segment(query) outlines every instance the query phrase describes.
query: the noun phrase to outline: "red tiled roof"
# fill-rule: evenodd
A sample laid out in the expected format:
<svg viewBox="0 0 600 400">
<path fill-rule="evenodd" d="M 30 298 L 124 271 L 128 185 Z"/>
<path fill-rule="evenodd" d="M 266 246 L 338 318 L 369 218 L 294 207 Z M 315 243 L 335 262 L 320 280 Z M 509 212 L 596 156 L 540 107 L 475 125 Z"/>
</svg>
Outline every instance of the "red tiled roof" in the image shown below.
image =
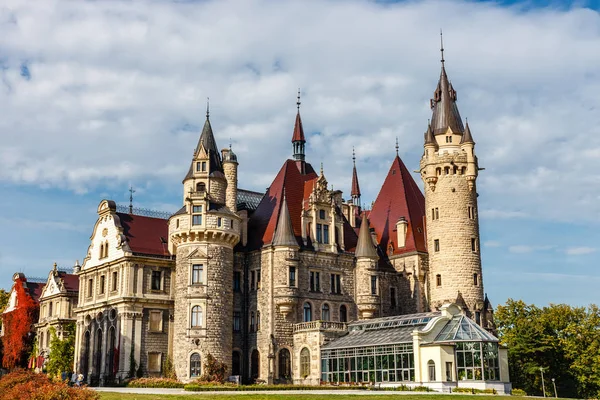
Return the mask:
<svg viewBox="0 0 600 400">
<path fill-rule="evenodd" d="M 358 179 L 356 167 L 355 165 L 353 168 L 352 184 L 351 191 L 351 196 L 360 196 L 361 194 Z"/>
<path fill-rule="evenodd" d="M 169 255 L 167 244 L 168 232 L 168 221 L 164 219 L 121 213 L 117 213 L 132 252 L 140 254 L 165 256 Z"/>
<path fill-rule="evenodd" d="M 45 285 L 45 283 L 30 282 L 25 283 L 27 290 L 28 293 L 35 302 L 38 303 L 42 293 L 42 291 Z"/>
<path fill-rule="evenodd" d="M 62 280 L 63 280 L 64 286 L 67 291 L 75 291 L 75 292 L 79 290 L 79 276 L 74 274 L 69 274 L 62 272 L 59 275 Z"/>
<path fill-rule="evenodd" d="M 394 245 L 394 254 L 399 254 L 416 251 L 426 252 L 425 230 L 424 226 L 425 200 L 423 195 L 410 173 L 400 158 L 396 156 L 374 204 L 368 216 L 371 226 L 375 231 L 381 248 L 386 254 L 390 243 Z M 397 244 L 396 223 L 403 216 L 408 223 L 405 247 L 399 249 Z"/>
<path fill-rule="evenodd" d="M 298 111 L 296 118 L 293 135 L 292 142 L 297 141 L 301 141 L 305 142 L 305 135 L 304 135 L 302 123 L 301 118 L 299 113 Z"/>
</svg>

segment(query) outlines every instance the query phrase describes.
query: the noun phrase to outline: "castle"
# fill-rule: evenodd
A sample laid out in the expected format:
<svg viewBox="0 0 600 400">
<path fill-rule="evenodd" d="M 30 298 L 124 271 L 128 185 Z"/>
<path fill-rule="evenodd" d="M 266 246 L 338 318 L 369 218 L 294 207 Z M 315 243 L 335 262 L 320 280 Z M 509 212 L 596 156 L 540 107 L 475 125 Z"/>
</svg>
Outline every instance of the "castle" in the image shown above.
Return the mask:
<svg viewBox="0 0 600 400">
<path fill-rule="evenodd" d="M 208 114 L 183 182 L 181 209 L 167 218 L 151 217 L 120 208 L 111 200 L 102 200 L 84 264 L 75 266 L 79 281 L 79 301 L 72 315 L 77 324 L 75 367 L 90 383 L 105 384 L 128 377 L 139 369 L 146 375 L 161 375 L 166 361 L 171 361 L 179 380 L 188 382 L 200 376 L 208 354 L 227 365 L 228 374 L 249 381 L 276 383 L 364 382 L 422 384 L 442 388 L 466 381 L 505 391 L 509 386 L 506 351 L 494 336 L 493 310 L 483 291 L 477 194 L 478 164 L 472 132 L 459 115 L 456 92 L 447 76 L 442 52 L 441 74 L 431 102 L 432 117 L 424 136 L 424 152 L 418 169 L 424 185 L 424 195 L 396 152 L 376 200 L 368 211 L 361 208 L 358 172 L 353 168 L 350 199 L 345 200 L 339 190 L 330 189 L 322 167 L 317 172 L 305 157 L 306 139 L 300 113 L 300 98 L 291 141 L 293 158 L 286 160 L 264 194 L 241 189 L 238 183 L 238 158 L 230 147 L 219 151 Z"/>
</svg>

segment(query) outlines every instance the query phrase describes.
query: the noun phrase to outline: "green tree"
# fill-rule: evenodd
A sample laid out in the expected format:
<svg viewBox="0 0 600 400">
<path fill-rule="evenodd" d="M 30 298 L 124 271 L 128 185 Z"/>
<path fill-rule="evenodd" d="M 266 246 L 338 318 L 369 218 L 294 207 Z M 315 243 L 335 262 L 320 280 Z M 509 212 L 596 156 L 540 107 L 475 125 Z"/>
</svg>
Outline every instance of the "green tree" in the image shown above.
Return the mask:
<svg viewBox="0 0 600 400">
<path fill-rule="evenodd" d="M 50 349 L 47 365 L 46 364 L 47 371 L 50 376 L 61 376 L 61 372 L 68 372 L 72 371 L 73 366 L 75 342 L 75 323 L 71 322 L 63 327 L 63 338 L 61 339 L 57 336 L 55 327 L 51 327 L 50 330 L 51 334 Z"/>
<path fill-rule="evenodd" d="M 8 303 L 9 299 L 9 292 L 3 289 L 0 289 L 0 313 L 3 312 Z"/>
</svg>

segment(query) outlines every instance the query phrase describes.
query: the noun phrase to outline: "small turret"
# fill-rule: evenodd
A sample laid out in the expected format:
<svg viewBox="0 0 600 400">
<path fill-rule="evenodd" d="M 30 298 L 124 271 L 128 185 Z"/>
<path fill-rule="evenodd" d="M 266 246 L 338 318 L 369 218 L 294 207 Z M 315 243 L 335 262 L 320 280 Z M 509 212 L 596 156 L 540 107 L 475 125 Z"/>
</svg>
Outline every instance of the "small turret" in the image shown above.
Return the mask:
<svg viewBox="0 0 600 400">
<path fill-rule="evenodd" d="M 300 90 L 298 90 L 297 105 L 297 114 L 293 134 L 292 140 L 293 148 L 293 157 L 298 167 L 299 171 L 303 174 L 305 174 L 305 144 L 306 142 L 299 110 L 301 104 L 300 99 Z"/>
<path fill-rule="evenodd" d="M 355 257 L 358 259 L 361 258 L 365 258 L 376 259 L 378 256 L 371 237 L 370 229 L 368 219 L 364 217 L 360 227 L 358 241 L 355 253 Z"/>
<path fill-rule="evenodd" d="M 226 180 L 227 180 L 226 199 L 226 206 L 233 212 L 237 212 L 237 197 L 238 175 L 238 163 L 236 154 L 232 151 L 231 142 L 229 148 L 222 150 L 223 168 Z"/>
<path fill-rule="evenodd" d="M 380 279 L 377 267 L 378 261 L 378 255 L 372 239 L 368 220 L 365 215 L 361 224 L 358 241 L 355 253 L 356 261 L 356 279 L 358 286 L 357 306 L 360 319 L 368 319 L 376 317 L 380 314 L 381 301 L 380 298 Z"/>
<path fill-rule="evenodd" d="M 280 211 L 276 228 L 273 238 L 272 243 L 273 246 L 288 246 L 299 247 L 294 232 L 285 194 L 284 190 Z"/>
<path fill-rule="evenodd" d="M 352 186 L 351 189 L 351 196 L 354 205 L 360 206 L 360 199 L 361 195 L 359 183 L 357 174 L 356 165 L 356 159 L 354 150 L 353 148 L 353 153 L 352 157 L 353 163 Z"/>
</svg>

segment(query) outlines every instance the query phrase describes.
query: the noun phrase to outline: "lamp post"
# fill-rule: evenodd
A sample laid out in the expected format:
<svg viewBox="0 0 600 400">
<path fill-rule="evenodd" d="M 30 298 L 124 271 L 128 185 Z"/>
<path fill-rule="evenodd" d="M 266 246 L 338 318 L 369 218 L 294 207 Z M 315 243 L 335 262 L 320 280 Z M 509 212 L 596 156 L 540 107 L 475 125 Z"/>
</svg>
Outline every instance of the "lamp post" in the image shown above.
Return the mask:
<svg viewBox="0 0 600 400">
<path fill-rule="evenodd" d="M 543 367 L 540 367 L 541 377 L 542 382 L 543 396 L 545 399 L 546 395 L 544 381 L 543 371 Z"/>
<path fill-rule="evenodd" d="M 554 387 L 555 398 L 557 398 L 557 391 L 555 382 L 555 378 L 552 378 L 553 387 Z"/>
</svg>

